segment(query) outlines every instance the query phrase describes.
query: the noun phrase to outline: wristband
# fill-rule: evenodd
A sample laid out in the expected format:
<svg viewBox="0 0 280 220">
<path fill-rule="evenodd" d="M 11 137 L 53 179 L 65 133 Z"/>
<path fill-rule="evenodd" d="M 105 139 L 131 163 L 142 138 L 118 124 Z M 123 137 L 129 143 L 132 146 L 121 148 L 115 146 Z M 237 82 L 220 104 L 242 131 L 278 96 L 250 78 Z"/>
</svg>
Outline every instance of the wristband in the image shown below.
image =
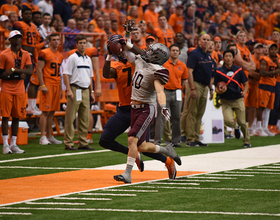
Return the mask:
<svg viewBox="0 0 280 220">
<path fill-rule="evenodd" d="M 127 42 L 126 45 L 130 50 L 133 46 L 133 44 L 129 42 Z"/>
<path fill-rule="evenodd" d="M 106 58 L 106 61 L 111 61 L 112 55 L 108 54 Z"/>
<path fill-rule="evenodd" d="M 191 90 L 195 90 L 195 87 L 192 87 Z"/>
<path fill-rule="evenodd" d="M 41 85 L 40 87 L 45 87 L 45 85 Z"/>
<path fill-rule="evenodd" d="M 213 91 L 213 89 L 210 89 L 210 91 Z"/>
<path fill-rule="evenodd" d="M 125 32 L 125 38 L 130 38 L 131 34 L 130 32 Z"/>
<path fill-rule="evenodd" d="M 91 90 L 91 93 L 94 93 L 94 90 Z"/>
</svg>

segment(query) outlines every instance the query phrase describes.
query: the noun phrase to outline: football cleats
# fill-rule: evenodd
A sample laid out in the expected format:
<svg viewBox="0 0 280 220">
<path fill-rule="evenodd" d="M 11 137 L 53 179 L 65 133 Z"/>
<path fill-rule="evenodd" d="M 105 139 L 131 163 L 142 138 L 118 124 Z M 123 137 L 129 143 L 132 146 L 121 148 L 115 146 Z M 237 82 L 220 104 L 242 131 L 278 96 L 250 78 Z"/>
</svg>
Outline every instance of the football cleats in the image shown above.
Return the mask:
<svg viewBox="0 0 280 220">
<path fill-rule="evenodd" d="M 162 65 L 169 59 L 170 55 L 168 48 L 163 44 L 159 43 L 155 43 L 157 44 L 150 45 L 148 49 L 141 54 L 141 58 L 147 62 L 151 63 L 156 64 Z"/>
</svg>

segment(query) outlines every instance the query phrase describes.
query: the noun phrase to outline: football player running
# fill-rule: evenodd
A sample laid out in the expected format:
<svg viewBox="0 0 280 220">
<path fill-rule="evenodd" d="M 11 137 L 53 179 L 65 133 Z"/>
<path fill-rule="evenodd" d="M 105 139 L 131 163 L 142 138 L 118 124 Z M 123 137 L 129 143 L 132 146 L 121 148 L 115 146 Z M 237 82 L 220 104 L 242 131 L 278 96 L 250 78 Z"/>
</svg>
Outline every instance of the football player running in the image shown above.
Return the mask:
<svg viewBox="0 0 280 220">
<path fill-rule="evenodd" d="M 131 100 L 132 78 L 135 71 L 135 65 L 130 64 L 126 58 L 122 54 L 118 55 L 118 61 L 111 61 L 112 54 L 110 50 L 110 41 L 117 42 L 123 36 L 119 35 L 114 35 L 109 38 L 107 46 L 108 50 L 108 54 L 103 68 L 103 74 L 104 78 L 111 78 L 115 79 L 117 85 L 119 97 L 120 100 L 118 105 L 116 114 L 109 118 L 108 122 L 105 125 L 99 141 L 100 146 L 121 153 L 128 154 L 129 148 L 117 142 L 116 138 L 123 133 L 129 128 L 131 119 Z M 175 179 L 177 173 L 174 160 L 162 154 L 158 153 L 149 153 L 145 152 L 144 155 L 160 161 L 165 164 L 168 170 L 169 179 Z M 136 159 L 136 163 L 141 173 L 144 169 L 144 164 L 141 158 L 141 154 L 138 152 Z"/>
<path fill-rule="evenodd" d="M 139 48 L 131 44 L 127 39 L 122 38 L 117 41 L 122 44 L 127 51 L 124 51 L 125 55 L 130 63 L 135 66 L 135 70 L 132 81 L 131 108 L 131 129 L 128 134 L 128 139 L 129 151 L 128 153 L 126 169 L 123 174 L 114 176 L 114 179 L 126 183 L 131 183 L 131 174 L 138 152 L 162 153 L 170 157 L 179 165 L 181 165 L 181 160 L 173 148 L 172 143 L 164 147 L 145 141 L 146 135 L 146 131 L 155 116 L 155 108 L 154 104 L 157 98 L 159 104 L 161 107 L 161 111 L 167 122 L 170 118 L 169 110 L 166 107 L 166 99 L 163 85 L 167 83 L 169 76 L 168 70 L 161 66 L 169 59 L 169 50 L 165 45 L 158 43 L 152 45 L 144 52 Z M 133 23 L 130 21 L 125 23 L 126 33 L 126 38 L 130 38 L 129 34 L 133 29 Z"/>
</svg>

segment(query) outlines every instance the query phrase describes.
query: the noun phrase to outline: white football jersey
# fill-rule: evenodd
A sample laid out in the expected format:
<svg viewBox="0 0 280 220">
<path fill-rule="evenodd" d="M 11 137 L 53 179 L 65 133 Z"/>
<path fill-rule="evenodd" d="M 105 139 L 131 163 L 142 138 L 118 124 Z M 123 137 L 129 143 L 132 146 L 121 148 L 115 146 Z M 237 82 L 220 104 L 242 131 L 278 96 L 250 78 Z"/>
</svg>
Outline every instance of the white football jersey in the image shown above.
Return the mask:
<svg viewBox="0 0 280 220">
<path fill-rule="evenodd" d="M 167 83 L 169 76 L 169 71 L 165 68 L 164 67 L 157 64 L 147 63 L 142 59 L 140 55 L 137 55 L 135 61 L 135 72 L 133 76 L 131 101 L 132 100 L 150 104 L 154 104 L 156 100 L 156 94 L 154 84 L 154 80 L 156 79 L 160 80 L 163 85 Z"/>
</svg>

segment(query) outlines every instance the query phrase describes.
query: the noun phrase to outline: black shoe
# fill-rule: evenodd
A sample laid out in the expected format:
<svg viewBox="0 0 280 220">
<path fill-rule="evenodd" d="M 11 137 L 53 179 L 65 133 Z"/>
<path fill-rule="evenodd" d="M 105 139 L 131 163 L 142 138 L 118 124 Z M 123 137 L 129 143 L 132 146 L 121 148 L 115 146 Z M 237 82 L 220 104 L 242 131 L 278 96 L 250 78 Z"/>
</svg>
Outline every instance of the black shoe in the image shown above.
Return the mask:
<svg viewBox="0 0 280 220">
<path fill-rule="evenodd" d="M 205 147 L 210 145 L 206 144 L 205 144 L 199 141 L 195 143 L 199 146 L 205 146 Z"/>
<path fill-rule="evenodd" d="M 79 147 L 78 146 L 78 150 L 95 150 L 95 149 L 90 147 L 86 145 L 87 146 Z"/>
<path fill-rule="evenodd" d="M 229 135 L 225 135 L 225 139 L 233 139 L 234 137 L 232 135 L 228 134 Z"/>
<path fill-rule="evenodd" d="M 77 150 L 75 147 L 71 146 L 65 146 L 65 150 Z"/>
<path fill-rule="evenodd" d="M 190 142 L 186 144 L 186 146 L 193 147 L 198 147 L 199 146 L 197 142 Z"/>
<path fill-rule="evenodd" d="M 181 136 L 180 141 L 182 143 L 187 143 L 186 136 Z"/>
<path fill-rule="evenodd" d="M 235 137 L 236 139 L 240 139 L 241 134 L 240 133 L 240 129 L 238 128 L 239 129 L 235 129 Z"/>
<path fill-rule="evenodd" d="M 250 148 L 251 146 L 251 144 L 244 144 L 243 147 L 246 148 Z"/>
</svg>

